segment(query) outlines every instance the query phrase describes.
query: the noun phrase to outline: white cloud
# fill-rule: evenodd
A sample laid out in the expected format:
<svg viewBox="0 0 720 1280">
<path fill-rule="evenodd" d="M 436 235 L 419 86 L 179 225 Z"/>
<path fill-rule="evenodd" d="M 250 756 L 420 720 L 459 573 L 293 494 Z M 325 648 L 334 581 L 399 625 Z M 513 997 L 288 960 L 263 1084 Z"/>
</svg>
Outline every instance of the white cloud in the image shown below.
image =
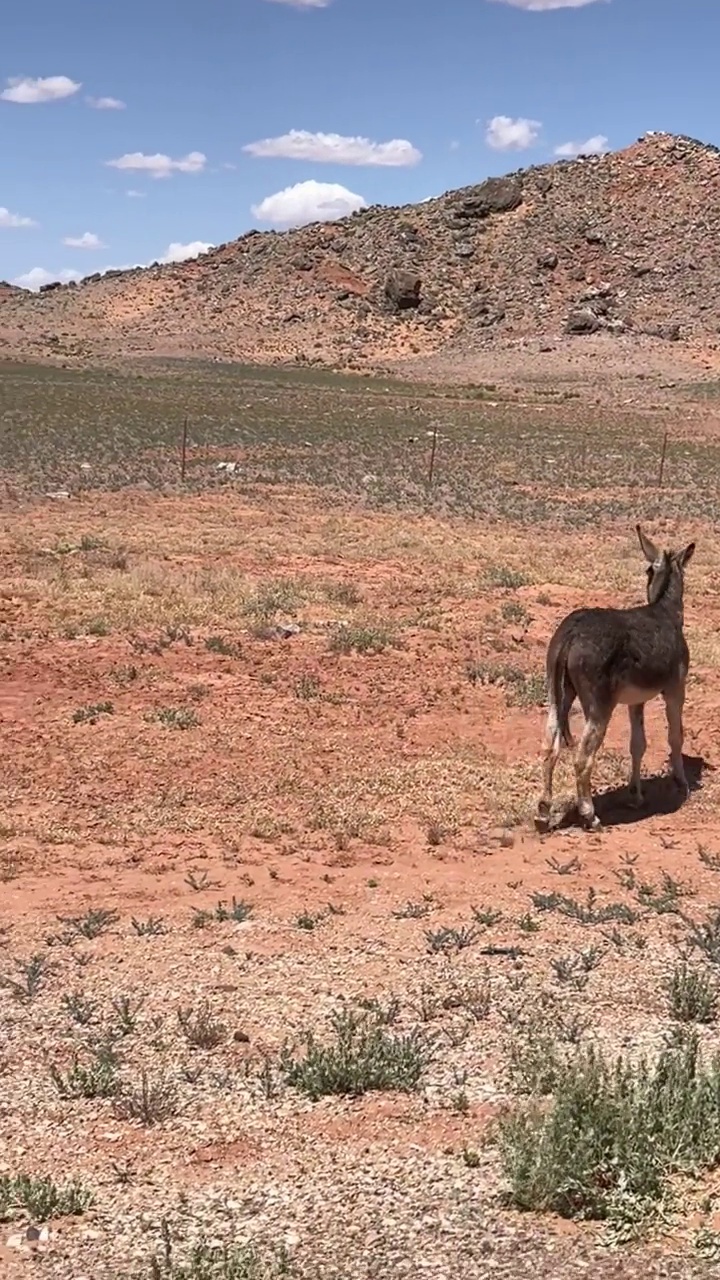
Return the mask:
<svg viewBox="0 0 720 1280">
<path fill-rule="evenodd" d="M 311 132 L 293 129 L 284 135 L 273 138 L 267 138 L 244 145 L 243 151 L 256 157 L 292 159 L 314 162 L 361 166 L 396 167 L 416 165 L 422 158 L 421 152 L 405 139 L 394 139 L 380 144 L 362 136 L 343 136 L 336 133 Z"/>
<path fill-rule="evenodd" d="M 125 193 L 127 197 L 132 198 L 145 198 L 146 193 L 135 189 L 128 189 Z"/>
<path fill-rule="evenodd" d="M 211 242 L 195 241 L 184 244 L 175 241 L 169 245 L 164 254 L 154 257 L 148 261 L 122 264 L 108 264 L 98 269 L 100 274 L 104 275 L 108 272 L 124 272 L 145 269 L 158 263 L 167 264 L 183 262 L 198 257 L 215 247 Z"/>
<path fill-rule="evenodd" d="M 273 0 L 273 2 L 286 4 L 299 9 L 315 9 L 328 7 L 332 0 Z"/>
<path fill-rule="evenodd" d="M 169 245 L 165 253 L 157 260 L 162 263 L 174 263 L 183 262 L 197 257 L 207 252 L 215 246 L 211 243 L 199 241 L 186 243 L 174 242 Z"/>
<path fill-rule="evenodd" d="M 579 155 L 595 155 L 602 154 L 607 151 L 609 139 L 604 135 L 599 134 L 593 136 L 582 142 L 569 141 L 554 148 L 554 154 L 559 157 L 575 157 Z"/>
<path fill-rule="evenodd" d="M 495 2 L 503 3 L 528 11 L 545 11 L 569 8 L 579 8 L 596 2 L 596 0 L 495 0 Z"/>
<path fill-rule="evenodd" d="M 87 105 L 97 110 L 122 110 L 126 109 L 126 103 L 119 99 L 110 96 L 98 97 L 88 96 L 85 100 Z"/>
<path fill-rule="evenodd" d="M 259 221 L 268 223 L 279 228 L 295 227 L 318 221 L 322 222 L 336 220 L 367 206 L 364 198 L 339 184 L 318 182 L 313 179 L 293 185 L 267 197 L 251 209 L 252 213 Z"/>
<path fill-rule="evenodd" d="M 41 267 L 36 267 L 15 278 L 12 283 L 21 287 L 35 291 L 39 290 L 42 285 L 58 281 L 66 283 L 72 280 L 78 280 L 82 278 L 80 273 L 74 270 L 68 269 L 53 273 Z"/>
<path fill-rule="evenodd" d="M 485 138 L 488 145 L 495 150 L 523 150 L 532 146 L 538 138 L 542 125 L 539 121 L 520 117 L 516 119 L 503 115 L 497 115 L 487 122 Z"/>
<path fill-rule="evenodd" d="M 162 153 L 147 155 L 141 152 L 128 153 L 116 159 L 107 161 L 105 165 L 124 171 L 145 172 L 157 179 L 169 178 L 174 172 L 190 173 L 194 174 L 204 171 L 207 156 L 200 152 L 192 151 L 182 158 L 175 160 Z"/>
<path fill-rule="evenodd" d="M 106 247 L 96 234 L 87 231 L 78 237 L 74 237 L 70 236 L 63 238 L 62 243 L 69 247 L 79 249 L 97 249 Z"/>
<path fill-rule="evenodd" d="M 39 224 L 31 218 L 12 213 L 5 207 L 0 206 L 0 228 L 30 228 L 35 227 Z"/>
<path fill-rule="evenodd" d="M 43 285 L 57 281 L 64 283 L 82 280 L 83 274 L 73 269 L 66 269 L 56 272 L 51 272 L 41 267 L 36 267 L 17 277 L 11 283 L 37 292 Z M 184 244 L 177 242 L 171 243 L 164 254 L 153 261 L 166 264 L 186 261 L 197 257 L 213 248 L 211 243 L 199 241 Z M 97 269 L 101 276 L 110 271 L 129 271 L 150 266 L 149 262 L 137 263 L 130 263 L 106 265 Z"/>
<path fill-rule="evenodd" d="M 81 84 L 65 76 L 52 76 L 47 78 L 14 77 L 7 80 L 7 87 L 0 95 L 0 99 L 22 105 L 41 103 L 63 99 L 72 96 L 81 88 Z"/>
</svg>

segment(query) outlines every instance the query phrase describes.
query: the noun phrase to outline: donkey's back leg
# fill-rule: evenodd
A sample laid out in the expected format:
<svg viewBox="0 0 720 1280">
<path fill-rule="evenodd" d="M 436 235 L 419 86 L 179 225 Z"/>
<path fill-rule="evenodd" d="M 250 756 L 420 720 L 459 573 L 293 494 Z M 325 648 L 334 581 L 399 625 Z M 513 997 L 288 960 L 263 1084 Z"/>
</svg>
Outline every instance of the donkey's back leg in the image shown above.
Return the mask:
<svg viewBox="0 0 720 1280">
<path fill-rule="evenodd" d="M 563 704 L 559 709 L 555 707 L 551 694 L 546 726 L 543 753 L 543 790 L 538 803 L 535 823 L 538 831 L 543 832 L 548 830 L 550 821 L 554 772 L 560 755 L 563 740 L 560 724 L 566 724 L 568 717 L 576 696 L 572 687 L 566 684 L 563 691 Z"/>
<path fill-rule="evenodd" d="M 604 740 L 612 712 L 613 707 L 594 701 L 587 708 L 583 707 L 586 724 L 575 755 L 575 766 L 579 815 L 584 825 L 591 829 L 598 829 L 601 824 L 595 813 L 591 791 L 592 772 L 596 756 Z"/>
</svg>

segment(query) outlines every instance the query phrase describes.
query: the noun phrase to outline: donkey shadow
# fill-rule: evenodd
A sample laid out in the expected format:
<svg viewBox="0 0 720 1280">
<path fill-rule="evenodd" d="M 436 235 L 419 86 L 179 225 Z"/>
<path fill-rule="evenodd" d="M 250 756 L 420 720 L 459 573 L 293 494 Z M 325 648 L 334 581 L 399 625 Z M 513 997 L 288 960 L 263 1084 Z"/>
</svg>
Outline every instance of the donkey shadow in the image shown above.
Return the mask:
<svg viewBox="0 0 720 1280">
<path fill-rule="evenodd" d="M 663 773 L 643 779 L 643 805 L 637 809 L 629 803 L 630 791 L 627 785 L 613 787 L 596 794 L 594 798 L 595 811 L 603 827 L 607 828 L 634 825 L 651 817 L 669 815 L 679 811 L 685 803 L 687 797 L 676 784 L 671 775 Z M 682 755 L 690 794 L 701 789 L 704 774 L 715 772 L 714 767 L 704 757 Z M 556 830 L 582 825 L 577 808 L 573 805 L 566 812 L 556 826 Z"/>
</svg>

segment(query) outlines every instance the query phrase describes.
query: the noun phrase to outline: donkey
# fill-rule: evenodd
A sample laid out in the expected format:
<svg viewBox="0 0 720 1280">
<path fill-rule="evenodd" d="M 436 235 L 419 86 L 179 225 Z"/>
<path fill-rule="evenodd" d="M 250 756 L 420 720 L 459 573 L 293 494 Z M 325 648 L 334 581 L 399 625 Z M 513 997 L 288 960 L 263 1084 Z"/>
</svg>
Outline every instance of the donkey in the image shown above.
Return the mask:
<svg viewBox="0 0 720 1280">
<path fill-rule="evenodd" d="M 553 775 L 563 745 L 574 746 L 569 727 L 569 713 L 577 697 L 585 716 L 585 726 L 575 756 L 578 809 L 582 823 L 592 830 L 601 826 L 592 802 L 591 777 L 596 755 L 603 742 L 611 716 L 619 703 L 628 706 L 630 725 L 630 803 L 638 807 L 643 803 L 640 770 L 646 747 L 644 704 L 661 694 L 665 702 L 673 779 L 685 795 L 689 792 L 682 758 L 683 736 L 682 715 L 690 656 L 683 631 L 683 601 L 684 571 L 696 548 L 693 541 L 681 551 L 660 551 L 637 524 L 636 529 L 647 562 L 647 604 L 626 609 L 604 608 L 582 608 L 567 615 L 553 634 L 547 653 L 548 716 L 544 752 L 544 789 L 538 803 L 536 825 L 539 831 L 549 830 Z"/>
</svg>

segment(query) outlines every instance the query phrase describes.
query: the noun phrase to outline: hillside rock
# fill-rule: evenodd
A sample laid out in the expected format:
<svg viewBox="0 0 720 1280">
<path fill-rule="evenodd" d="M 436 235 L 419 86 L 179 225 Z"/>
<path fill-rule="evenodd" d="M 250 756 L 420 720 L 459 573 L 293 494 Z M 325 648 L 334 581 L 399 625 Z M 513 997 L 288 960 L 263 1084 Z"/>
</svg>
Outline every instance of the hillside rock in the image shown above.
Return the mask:
<svg viewBox="0 0 720 1280">
<path fill-rule="evenodd" d="M 329 362 L 354 368 L 405 356 L 456 355 L 514 347 L 531 337 L 558 342 L 563 334 L 622 333 L 638 343 L 646 333 L 671 342 L 718 344 L 720 297 L 720 150 L 688 138 L 653 132 L 621 152 L 560 162 L 488 180 L 403 209 L 373 206 L 335 223 L 316 224 L 285 233 L 252 231 L 191 261 L 96 274 L 75 286 L 62 285 L 40 295 L 0 285 L 0 340 L 5 354 L 77 360 L 156 354 L 257 361 Z"/>
<path fill-rule="evenodd" d="M 681 337 L 681 326 L 676 323 L 674 324 L 663 324 L 646 326 L 643 332 L 650 336 L 658 337 L 666 341 L 675 342 L 679 341 Z"/>
<path fill-rule="evenodd" d="M 490 178 L 478 186 L 469 190 L 457 204 L 454 211 L 456 216 L 461 219 L 479 219 L 514 210 L 522 203 L 523 196 L 522 179 L 518 176 Z"/>
<path fill-rule="evenodd" d="M 398 310 L 406 310 L 419 307 L 421 299 L 421 278 L 410 271 L 399 270 L 389 273 L 385 283 L 385 294 Z"/>
<path fill-rule="evenodd" d="M 588 307 L 575 309 L 570 312 L 567 318 L 566 325 L 566 332 L 573 334 L 595 333 L 600 327 L 600 321 L 595 311 Z"/>
</svg>

